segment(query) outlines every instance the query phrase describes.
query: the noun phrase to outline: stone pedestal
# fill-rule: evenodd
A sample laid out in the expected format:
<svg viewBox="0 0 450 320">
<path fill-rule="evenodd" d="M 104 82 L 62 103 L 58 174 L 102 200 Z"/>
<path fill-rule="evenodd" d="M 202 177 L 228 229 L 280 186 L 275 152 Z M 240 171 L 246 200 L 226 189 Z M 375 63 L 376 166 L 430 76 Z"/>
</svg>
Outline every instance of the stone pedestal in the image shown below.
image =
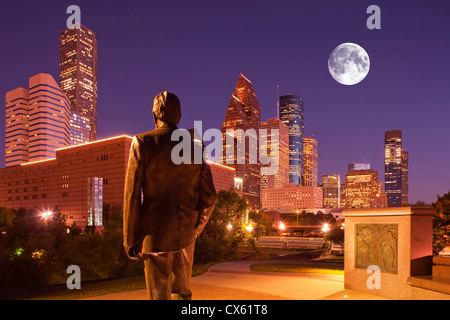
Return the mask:
<svg viewBox="0 0 450 320">
<path fill-rule="evenodd" d="M 345 218 L 345 266 L 344 287 L 348 289 L 382 296 L 393 299 L 409 299 L 409 287 L 407 280 L 409 276 L 431 275 L 432 255 L 432 217 L 435 212 L 434 208 L 422 207 L 399 207 L 395 208 L 349 209 L 342 211 Z M 370 270 L 379 269 L 379 288 L 368 286 L 367 280 L 374 275 L 373 271 L 368 271 L 368 266 Z"/>
<path fill-rule="evenodd" d="M 432 279 L 435 281 L 443 282 L 449 284 L 450 284 L 450 256 L 435 256 L 433 259 Z"/>
</svg>

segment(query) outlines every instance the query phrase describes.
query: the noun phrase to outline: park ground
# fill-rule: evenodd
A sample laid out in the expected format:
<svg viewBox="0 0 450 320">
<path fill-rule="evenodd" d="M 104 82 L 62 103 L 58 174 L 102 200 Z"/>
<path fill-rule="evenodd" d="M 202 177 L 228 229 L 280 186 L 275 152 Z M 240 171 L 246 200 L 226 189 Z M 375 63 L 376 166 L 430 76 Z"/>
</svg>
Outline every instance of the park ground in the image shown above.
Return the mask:
<svg viewBox="0 0 450 320">
<path fill-rule="evenodd" d="M 191 283 L 193 295 L 191 300 L 379 300 L 383 298 L 373 295 L 363 294 L 344 289 L 343 262 L 339 257 L 327 257 L 306 261 L 291 259 L 262 259 L 233 261 L 196 266 Z M 76 300 L 80 299 L 93 300 L 147 300 L 148 296 L 143 275 L 127 278 L 111 280 L 83 286 L 81 290 L 66 290 L 44 295 L 37 295 L 31 299 L 63 300 Z"/>
</svg>

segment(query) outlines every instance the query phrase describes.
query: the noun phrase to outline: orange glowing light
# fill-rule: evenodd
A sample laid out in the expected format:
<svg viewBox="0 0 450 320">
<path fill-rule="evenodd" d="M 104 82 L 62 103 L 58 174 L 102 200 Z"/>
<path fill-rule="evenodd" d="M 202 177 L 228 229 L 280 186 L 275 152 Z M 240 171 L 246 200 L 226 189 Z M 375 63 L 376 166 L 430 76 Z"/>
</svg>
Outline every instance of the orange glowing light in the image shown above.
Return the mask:
<svg viewBox="0 0 450 320">
<path fill-rule="evenodd" d="M 56 149 L 56 151 L 72 149 L 73 148 L 84 146 L 91 146 L 94 144 L 112 140 L 120 138 L 126 138 L 133 139 L 133 137 L 126 135 L 119 135 L 121 136 L 116 136 L 99 140 L 97 140 L 90 142 L 78 145 L 64 147 L 62 148 Z"/>
</svg>

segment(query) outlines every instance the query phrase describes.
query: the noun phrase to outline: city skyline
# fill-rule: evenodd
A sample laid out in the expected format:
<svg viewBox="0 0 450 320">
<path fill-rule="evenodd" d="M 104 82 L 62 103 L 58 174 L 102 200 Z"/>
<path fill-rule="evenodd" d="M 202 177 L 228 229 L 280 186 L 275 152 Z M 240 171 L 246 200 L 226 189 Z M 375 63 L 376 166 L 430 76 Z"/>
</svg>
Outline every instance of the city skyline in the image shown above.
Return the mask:
<svg viewBox="0 0 450 320">
<path fill-rule="evenodd" d="M 125 7 L 118 3 L 80 1 L 82 24 L 95 31 L 99 42 L 98 139 L 121 134 L 135 134 L 153 129 L 150 100 L 161 91 L 170 90 L 181 98 L 183 117 L 179 127 L 192 128 L 194 120 L 203 120 L 206 128 L 220 128 L 237 75 L 241 72 L 251 79 L 260 104 L 262 121 L 276 117 L 277 84 L 281 95 L 294 94 L 303 98 L 305 107 L 305 136 L 314 135 L 319 143 L 319 174 L 345 174 L 349 162 L 370 163 L 373 169 L 383 173 L 383 137 L 385 131 L 402 129 L 405 147 L 409 154 L 409 203 L 421 200 L 429 203 L 448 191 L 450 152 L 448 146 L 449 129 L 445 121 L 450 115 L 448 106 L 449 94 L 445 89 L 450 65 L 446 58 L 450 50 L 450 45 L 443 39 L 450 29 L 449 4 L 443 1 L 393 4 L 383 1 L 378 1 L 382 14 L 382 30 L 368 30 L 365 25 L 367 3 L 342 2 L 315 5 L 304 2 L 292 6 L 286 3 L 264 4 L 256 8 L 244 3 L 236 12 L 231 4 L 181 4 L 165 3 L 145 5 L 136 3 Z M 6 6 L 1 21 L 5 44 L 10 50 L 3 52 L 0 66 L 4 72 L 0 84 L 0 94 L 4 97 L 6 92 L 25 85 L 27 78 L 39 73 L 49 73 L 57 80 L 59 72 L 59 31 L 65 27 L 67 2 L 53 2 L 44 6 L 23 0 Z M 326 68 L 326 61 L 333 48 L 349 39 L 366 48 L 371 60 L 371 69 L 366 79 L 357 85 L 347 87 L 334 82 Z M 32 25 L 40 32 L 38 39 L 31 38 L 28 33 Z M 240 23 L 236 25 L 227 24 L 231 11 Z M 148 31 L 144 41 L 139 41 L 142 32 L 131 32 L 142 28 Z M 240 31 L 250 35 L 245 40 L 235 37 Z M 24 50 L 34 46 L 40 47 L 38 51 Z M 118 41 L 126 50 L 117 48 Z M 132 60 L 123 56 L 132 53 Z M 158 50 L 150 50 L 157 43 Z M 21 6 L 29 9 L 22 13 Z M 259 13 L 251 16 L 252 9 Z M 110 29 L 120 23 L 120 28 Z M 23 44 L 18 39 L 27 39 Z"/>
</svg>

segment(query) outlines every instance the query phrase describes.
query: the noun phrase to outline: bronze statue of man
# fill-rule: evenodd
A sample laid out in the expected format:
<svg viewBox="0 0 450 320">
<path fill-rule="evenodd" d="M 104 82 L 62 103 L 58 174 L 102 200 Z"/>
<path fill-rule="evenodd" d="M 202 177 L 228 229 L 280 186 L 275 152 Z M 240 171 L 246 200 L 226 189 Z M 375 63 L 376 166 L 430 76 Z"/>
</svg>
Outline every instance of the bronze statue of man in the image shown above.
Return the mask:
<svg viewBox="0 0 450 320">
<path fill-rule="evenodd" d="M 171 139 L 172 133 L 176 130 L 181 117 L 180 101 L 176 95 L 165 91 L 155 97 L 152 111 L 156 127 L 154 130 L 134 136 L 130 150 L 124 193 L 124 223 L 123 227 L 125 251 L 130 259 L 137 260 L 142 257 L 144 261 L 145 275 L 149 298 L 153 300 L 190 299 L 192 294 L 190 287 L 194 248 L 197 235 L 201 233 L 209 218 L 216 202 L 216 194 L 209 165 L 204 161 L 199 164 L 195 162 L 175 164 L 171 157 L 173 148 L 178 142 Z M 191 144 L 193 149 L 195 142 L 191 135 Z"/>
</svg>

